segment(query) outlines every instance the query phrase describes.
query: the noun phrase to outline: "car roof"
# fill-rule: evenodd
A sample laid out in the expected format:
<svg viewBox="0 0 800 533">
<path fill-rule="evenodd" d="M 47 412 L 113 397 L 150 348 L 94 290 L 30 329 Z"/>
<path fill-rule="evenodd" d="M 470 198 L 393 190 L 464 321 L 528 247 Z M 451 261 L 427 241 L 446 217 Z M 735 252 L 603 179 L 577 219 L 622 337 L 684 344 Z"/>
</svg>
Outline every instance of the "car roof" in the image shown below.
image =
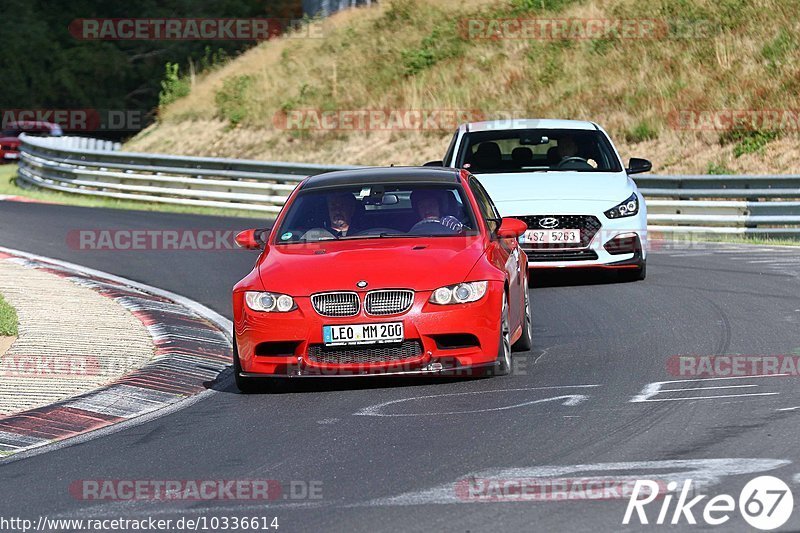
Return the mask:
<svg viewBox="0 0 800 533">
<path fill-rule="evenodd" d="M 407 182 L 427 184 L 447 183 L 451 184 L 460 182 L 460 173 L 458 169 L 438 167 L 371 167 L 368 168 L 329 172 L 312 176 L 303 181 L 302 190 L 315 189 L 352 185 L 377 184 L 386 183 Z"/>
<path fill-rule="evenodd" d="M 515 119 L 507 119 L 467 123 L 464 126 L 467 132 L 475 132 L 495 130 L 539 129 L 561 129 L 584 130 L 596 130 L 600 128 L 594 123 L 589 121 L 577 120 L 553 119 L 523 118 Z"/>
</svg>

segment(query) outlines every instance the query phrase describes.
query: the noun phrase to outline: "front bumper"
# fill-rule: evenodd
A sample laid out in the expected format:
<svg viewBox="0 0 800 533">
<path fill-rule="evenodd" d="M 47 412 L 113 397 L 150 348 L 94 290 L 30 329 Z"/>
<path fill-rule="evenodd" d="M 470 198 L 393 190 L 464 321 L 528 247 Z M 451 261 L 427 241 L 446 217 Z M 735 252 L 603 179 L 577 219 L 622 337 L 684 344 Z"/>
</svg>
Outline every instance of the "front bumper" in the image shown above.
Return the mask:
<svg viewBox="0 0 800 533">
<path fill-rule="evenodd" d="M 529 256 L 529 268 L 633 268 L 640 267 L 647 255 L 647 242 L 646 212 L 643 208 L 636 216 L 623 219 L 610 220 L 601 213 L 592 214 L 601 224 L 588 243 L 565 248 L 536 247 L 528 243 L 521 243 L 522 250 Z M 614 250 L 613 243 L 620 242 L 620 238 L 625 245 Z"/>
<path fill-rule="evenodd" d="M 287 313 L 265 313 L 252 311 L 244 303 L 243 292 L 234 292 L 234 327 L 242 376 L 251 377 L 283 376 L 288 377 L 325 377 L 379 375 L 464 375 L 493 366 L 497 358 L 500 329 L 500 314 L 503 290 L 502 282 L 490 282 L 485 296 L 477 302 L 443 306 L 429 303 L 430 291 L 416 292 L 411 310 L 403 314 L 376 317 L 365 314 L 363 307 L 357 316 L 336 318 L 323 317 L 315 311 L 308 297 L 295 298 L 297 309 Z M 380 360 L 370 357 L 370 362 L 354 362 L 350 356 L 342 363 L 316 357 L 323 344 L 322 330 L 324 325 L 379 324 L 384 322 L 403 322 L 405 342 L 418 344 L 414 353 Z M 392 344 L 360 345 L 352 348 L 362 353 L 369 350 L 391 352 Z M 349 347 L 337 347 L 334 352 L 347 351 Z M 364 293 L 359 292 L 362 302 Z"/>
<path fill-rule="evenodd" d="M 423 368 L 418 370 L 378 369 L 355 371 L 343 371 L 335 373 L 324 373 L 298 368 L 284 374 L 274 373 L 270 374 L 246 372 L 240 372 L 239 376 L 253 379 L 274 377 L 289 378 L 314 378 L 379 377 L 383 376 L 396 377 L 411 376 L 444 377 L 472 377 L 490 372 L 501 364 L 497 360 L 492 362 L 434 369 L 430 368 Z"/>
</svg>

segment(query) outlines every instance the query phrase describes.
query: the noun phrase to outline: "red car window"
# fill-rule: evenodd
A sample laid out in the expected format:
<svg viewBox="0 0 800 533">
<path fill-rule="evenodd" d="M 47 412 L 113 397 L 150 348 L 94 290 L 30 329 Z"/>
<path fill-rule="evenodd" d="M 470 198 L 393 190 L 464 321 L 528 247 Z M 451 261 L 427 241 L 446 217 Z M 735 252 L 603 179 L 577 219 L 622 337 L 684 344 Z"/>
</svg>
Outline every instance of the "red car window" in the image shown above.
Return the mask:
<svg viewBox="0 0 800 533">
<path fill-rule="evenodd" d="M 363 185 L 338 187 L 301 192 L 288 207 L 275 241 L 277 245 L 337 239 L 355 239 L 401 237 L 435 237 L 461 235 L 477 235 L 476 218 L 460 185 L 423 184 L 410 186 L 406 184 L 382 184 L 378 186 Z"/>
</svg>

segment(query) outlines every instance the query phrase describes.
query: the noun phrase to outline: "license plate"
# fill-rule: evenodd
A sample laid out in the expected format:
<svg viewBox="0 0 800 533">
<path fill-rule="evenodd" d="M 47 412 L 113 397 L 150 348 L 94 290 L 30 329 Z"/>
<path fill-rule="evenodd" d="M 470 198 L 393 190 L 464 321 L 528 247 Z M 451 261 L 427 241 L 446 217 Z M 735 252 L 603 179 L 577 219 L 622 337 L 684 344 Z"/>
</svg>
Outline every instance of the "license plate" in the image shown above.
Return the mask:
<svg viewBox="0 0 800 533">
<path fill-rule="evenodd" d="M 561 230 L 527 230 L 520 239 L 520 243 L 563 244 L 579 244 L 581 241 L 581 231 L 578 229 L 563 229 Z"/>
<path fill-rule="evenodd" d="M 323 341 L 326 346 L 362 344 L 373 344 L 399 342 L 404 340 L 404 331 L 402 322 L 388 323 L 347 325 L 323 326 Z"/>
<path fill-rule="evenodd" d="M 7 153 L 3 155 L 5 159 L 19 159 L 19 154 L 17 153 Z"/>
</svg>

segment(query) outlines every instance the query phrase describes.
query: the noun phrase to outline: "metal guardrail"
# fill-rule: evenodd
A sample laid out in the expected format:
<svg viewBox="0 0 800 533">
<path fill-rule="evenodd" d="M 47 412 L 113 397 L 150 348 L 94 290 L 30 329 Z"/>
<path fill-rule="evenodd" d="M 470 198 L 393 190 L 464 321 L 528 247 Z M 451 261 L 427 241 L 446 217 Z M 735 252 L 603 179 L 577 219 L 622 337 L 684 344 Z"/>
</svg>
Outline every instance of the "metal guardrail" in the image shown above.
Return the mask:
<svg viewBox="0 0 800 533">
<path fill-rule="evenodd" d="M 330 171 L 357 168 L 352 166 L 321 165 L 136 153 L 119 151 L 119 145 L 105 145 L 93 148 L 73 147 L 89 141 L 76 141 L 69 137 L 42 138 L 23 135 L 21 139 L 18 179 L 27 185 L 76 194 L 153 202 L 277 213 L 295 186 L 306 176 Z"/>
<path fill-rule="evenodd" d="M 742 234 L 756 234 L 800 238 L 800 175 L 638 175 L 634 178 L 642 193 L 647 199 L 649 229 L 659 231 Z"/>
<path fill-rule="evenodd" d="M 355 166 L 321 165 L 121 152 L 118 144 L 76 137 L 45 138 L 22 135 L 18 180 L 28 185 L 78 194 L 165 203 L 278 213 L 288 195 L 303 177 L 330 171 L 359 168 Z M 649 228 L 654 231 L 773 235 L 800 238 L 800 175 L 717 175 L 675 176 L 642 174 L 634 178 L 647 199 Z"/>
</svg>

